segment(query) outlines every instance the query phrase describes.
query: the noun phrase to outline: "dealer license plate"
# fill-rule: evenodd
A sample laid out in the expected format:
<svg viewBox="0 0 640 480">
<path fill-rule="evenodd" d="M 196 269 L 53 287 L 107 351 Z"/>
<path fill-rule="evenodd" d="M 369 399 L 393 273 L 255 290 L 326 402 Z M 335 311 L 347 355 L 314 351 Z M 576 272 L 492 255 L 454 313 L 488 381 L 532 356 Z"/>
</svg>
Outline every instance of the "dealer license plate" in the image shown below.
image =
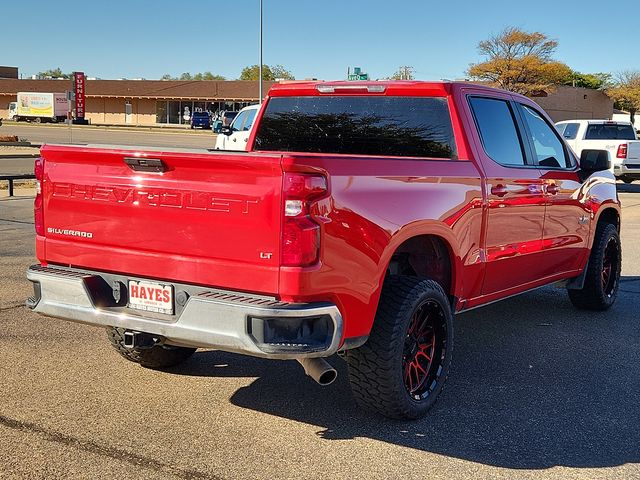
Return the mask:
<svg viewBox="0 0 640 480">
<path fill-rule="evenodd" d="M 173 286 L 151 282 L 141 281 L 129 281 L 128 285 L 129 295 L 129 307 L 135 309 L 166 314 L 173 314 L 174 310 L 174 303 Z"/>
</svg>

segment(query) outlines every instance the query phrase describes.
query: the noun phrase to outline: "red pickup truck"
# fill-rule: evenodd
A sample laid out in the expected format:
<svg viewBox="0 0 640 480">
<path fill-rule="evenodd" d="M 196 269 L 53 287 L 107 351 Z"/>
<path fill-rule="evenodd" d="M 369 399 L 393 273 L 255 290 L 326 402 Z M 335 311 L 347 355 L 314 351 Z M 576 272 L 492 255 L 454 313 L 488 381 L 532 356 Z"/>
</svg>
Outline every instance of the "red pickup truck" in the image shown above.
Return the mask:
<svg viewBox="0 0 640 480">
<path fill-rule="evenodd" d="M 98 146 L 45 145 L 34 167 L 39 189 L 35 202 L 36 253 L 40 263 L 27 270 L 36 292 L 27 305 L 40 314 L 106 327 L 111 344 L 126 358 L 149 368 L 166 368 L 187 359 L 198 348 L 210 348 L 268 358 L 298 360 L 318 383 L 331 383 L 337 372 L 323 359 L 337 353 L 347 361 L 353 394 L 359 404 L 394 418 L 416 418 L 425 414 L 440 393 L 450 368 L 453 346 L 453 314 L 560 281 L 577 308 L 602 310 L 611 306 L 617 296 L 621 266 L 620 207 L 606 151 L 586 150 L 576 159 L 541 108 L 524 96 L 466 83 L 390 82 L 299 82 L 274 85 L 262 107 L 245 152 Z"/>
</svg>

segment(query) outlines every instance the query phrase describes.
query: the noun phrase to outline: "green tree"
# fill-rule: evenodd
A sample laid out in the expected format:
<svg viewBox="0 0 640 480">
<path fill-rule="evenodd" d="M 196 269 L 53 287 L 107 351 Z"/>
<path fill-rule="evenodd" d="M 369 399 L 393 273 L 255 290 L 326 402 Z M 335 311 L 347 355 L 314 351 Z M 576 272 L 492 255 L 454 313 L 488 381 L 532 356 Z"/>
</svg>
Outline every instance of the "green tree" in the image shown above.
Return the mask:
<svg viewBox="0 0 640 480">
<path fill-rule="evenodd" d="M 558 45 L 557 41 L 549 39 L 545 34 L 538 32 L 527 32 L 515 27 L 509 27 L 497 35 L 494 35 L 478 44 L 478 51 L 487 59 L 483 62 L 471 65 L 467 73 L 475 79 L 489 82 L 501 88 L 526 95 L 530 95 L 540 91 L 547 91 L 552 90 L 554 85 L 564 84 L 571 79 L 572 71 L 566 64 L 553 60 L 552 57 Z"/>
<path fill-rule="evenodd" d="M 609 88 L 613 86 L 612 81 L 612 75 L 607 73 L 593 73 L 591 74 L 574 71 L 572 74 L 571 79 L 564 83 L 567 85 L 572 85 L 576 87 L 588 88 L 590 89 L 601 90 Z"/>
<path fill-rule="evenodd" d="M 617 108 L 630 112 L 630 119 L 631 123 L 635 123 L 635 116 L 640 108 L 640 71 L 625 71 L 618 74 L 614 85 L 605 91 L 614 101 Z"/>
<path fill-rule="evenodd" d="M 277 79 L 281 79 L 294 80 L 295 78 L 291 72 L 287 70 L 281 65 L 275 65 L 272 67 L 263 63 L 262 77 L 263 81 L 274 81 Z M 252 65 L 244 68 L 241 73 L 239 79 L 242 80 L 257 81 L 259 77 L 259 65 Z"/>
<path fill-rule="evenodd" d="M 221 75 L 216 75 L 209 71 L 200 73 L 192 74 L 188 72 L 182 73 L 179 77 L 175 77 L 169 74 L 164 74 L 161 78 L 161 80 L 180 80 L 184 81 L 197 80 L 216 80 L 221 81 L 227 79 Z"/>
<path fill-rule="evenodd" d="M 193 77 L 194 80 L 225 80 L 225 77 L 224 77 L 220 75 L 215 75 L 211 72 L 209 71 L 205 71 L 207 72 L 199 73 L 195 74 Z"/>
<path fill-rule="evenodd" d="M 42 71 L 35 75 L 39 79 L 47 79 L 56 78 L 54 79 L 60 78 L 69 79 L 73 78 L 73 73 L 63 73 L 59 66 L 58 68 Z"/>
<path fill-rule="evenodd" d="M 277 65 L 271 66 L 271 70 L 274 80 L 282 79 L 287 80 L 295 80 L 294 76 L 291 72 L 281 65 Z"/>
</svg>

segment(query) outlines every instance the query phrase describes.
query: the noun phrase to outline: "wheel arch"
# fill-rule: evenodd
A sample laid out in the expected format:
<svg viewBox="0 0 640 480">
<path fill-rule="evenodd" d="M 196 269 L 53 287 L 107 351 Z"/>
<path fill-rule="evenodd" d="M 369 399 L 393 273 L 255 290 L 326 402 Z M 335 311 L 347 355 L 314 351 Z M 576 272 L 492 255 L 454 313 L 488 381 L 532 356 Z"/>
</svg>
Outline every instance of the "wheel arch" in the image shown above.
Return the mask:
<svg viewBox="0 0 640 480">
<path fill-rule="evenodd" d="M 609 223 L 615 225 L 619 233 L 620 231 L 620 214 L 619 207 L 615 204 L 605 204 L 599 209 L 596 220 L 596 225 L 599 225 L 601 223 Z"/>
<path fill-rule="evenodd" d="M 583 286 L 588 267 L 590 254 L 593 248 L 599 225 L 606 223 L 614 225 L 620 234 L 621 225 L 620 208 L 619 204 L 613 201 L 602 204 L 596 213 L 588 242 L 588 250 L 583 262 L 581 269 L 581 274 L 569 281 L 566 288 L 573 289 L 579 289 Z"/>
<path fill-rule="evenodd" d="M 401 230 L 392 238 L 384 252 L 380 264 L 384 267 L 381 271 L 376 294 L 376 304 L 387 276 L 396 274 L 426 278 L 432 279 L 441 285 L 451 302 L 452 307 L 455 307 L 456 299 L 460 297 L 462 282 L 460 273 L 462 266 L 458 245 L 452 231 L 444 225 L 434 224 L 425 227 L 409 227 Z"/>
</svg>

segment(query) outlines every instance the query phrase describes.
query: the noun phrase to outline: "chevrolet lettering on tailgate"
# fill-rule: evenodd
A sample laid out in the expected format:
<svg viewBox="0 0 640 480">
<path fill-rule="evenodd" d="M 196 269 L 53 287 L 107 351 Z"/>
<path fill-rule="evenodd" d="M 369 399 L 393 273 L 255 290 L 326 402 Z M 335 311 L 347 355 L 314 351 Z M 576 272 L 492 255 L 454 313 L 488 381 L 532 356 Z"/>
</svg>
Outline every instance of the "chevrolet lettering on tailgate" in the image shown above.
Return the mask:
<svg viewBox="0 0 640 480">
<path fill-rule="evenodd" d="M 52 183 L 53 197 L 78 199 L 157 207 L 182 208 L 196 210 L 204 210 L 213 212 L 249 214 L 258 205 L 259 201 L 256 197 L 239 197 L 207 192 L 191 191 L 187 192 L 171 189 L 119 187 L 115 186 L 95 185 L 84 185 L 68 183 Z"/>
</svg>

